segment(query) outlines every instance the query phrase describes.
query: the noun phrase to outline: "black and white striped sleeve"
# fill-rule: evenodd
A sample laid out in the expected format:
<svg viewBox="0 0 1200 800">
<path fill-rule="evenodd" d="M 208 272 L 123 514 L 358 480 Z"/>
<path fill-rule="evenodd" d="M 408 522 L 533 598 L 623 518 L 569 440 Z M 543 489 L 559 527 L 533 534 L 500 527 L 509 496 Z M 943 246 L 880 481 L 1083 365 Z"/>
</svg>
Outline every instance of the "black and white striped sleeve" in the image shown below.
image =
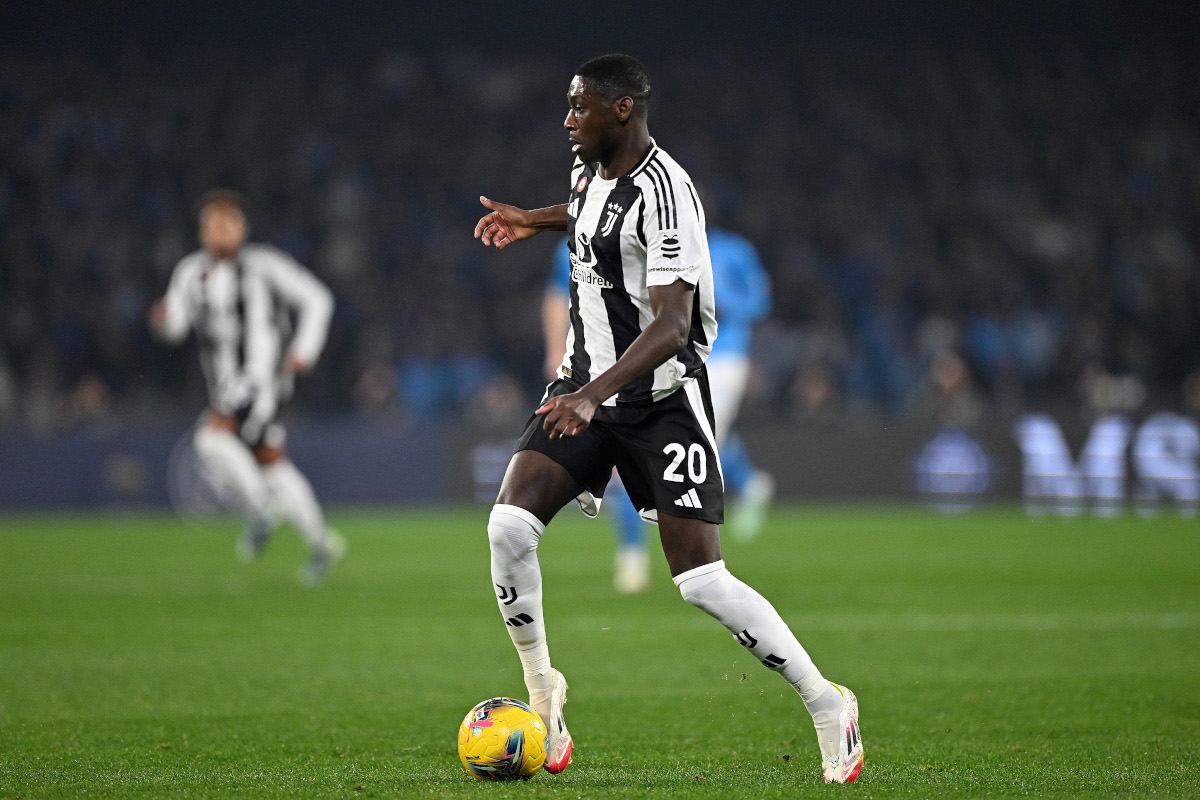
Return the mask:
<svg viewBox="0 0 1200 800">
<path fill-rule="evenodd" d="M 296 330 L 290 342 L 286 344 L 287 351 L 307 364 L 315 364 L 325 344 L 334 307 L 334 300 L 331 291 L 313 274 L 285 253 L 274 248 L 263 248 L 260 256 L 263 260 L 264 274 L 268 277 L 274 293 L 297 311 Z"/>
<path fill-rule="evenodd" d="M 672 164 L 653 159 L 637 174 L 637 183 L 641 187 L 644 204 L 643 223 L 647 253 L 647 286 L 668 285 L 680 279 L 694 285 L 698 284 L 708 262 L 702 212 L 686 173 Z"/>
<path fill-rule="evenodd" d="M 203 266 L 203 255 L 193 253 L 180 261 L 174 270 L 164 298 L 165 318 L 159 335 L 168 342 L 177 343 L 183 340 L 192 329 L 196 304 L 194 296 L 199 292 L 199 276 Z"/>
</svg>

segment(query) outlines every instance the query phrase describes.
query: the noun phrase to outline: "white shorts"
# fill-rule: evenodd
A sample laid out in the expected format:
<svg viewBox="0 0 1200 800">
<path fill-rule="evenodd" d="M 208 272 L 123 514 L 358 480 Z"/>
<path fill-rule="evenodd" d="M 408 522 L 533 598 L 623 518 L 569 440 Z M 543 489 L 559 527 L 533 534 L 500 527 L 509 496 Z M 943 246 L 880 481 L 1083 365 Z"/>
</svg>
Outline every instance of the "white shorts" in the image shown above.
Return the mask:
<svg viewBox="0 0 1200 800">
<path fill-rule="evenodd" d="M 708 375 L 715 421 L 715 434 L 718 444 L 723 443 L 729 434 L 745 393 L 750 370 L 750 360 L 745 357 L 723 357 L 709 360 L 705 364 Z"/>
</svg>

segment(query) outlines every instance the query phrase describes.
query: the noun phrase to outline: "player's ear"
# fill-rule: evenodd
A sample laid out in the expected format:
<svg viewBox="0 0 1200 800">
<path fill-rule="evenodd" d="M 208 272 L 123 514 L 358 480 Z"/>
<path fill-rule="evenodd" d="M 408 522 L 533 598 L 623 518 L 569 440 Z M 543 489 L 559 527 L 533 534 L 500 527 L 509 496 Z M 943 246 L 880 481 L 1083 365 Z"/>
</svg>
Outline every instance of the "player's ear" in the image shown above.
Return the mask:
<svg viewBox="0 0 1200 800">
<path fill-rule="evenodd" d="M 622 124 L 626 124 L 633 115 L 634 107 L 634 102 L 630 96 L 623 96 L 614 103 L 614 108 L 618 122 Z"/>
</svg>

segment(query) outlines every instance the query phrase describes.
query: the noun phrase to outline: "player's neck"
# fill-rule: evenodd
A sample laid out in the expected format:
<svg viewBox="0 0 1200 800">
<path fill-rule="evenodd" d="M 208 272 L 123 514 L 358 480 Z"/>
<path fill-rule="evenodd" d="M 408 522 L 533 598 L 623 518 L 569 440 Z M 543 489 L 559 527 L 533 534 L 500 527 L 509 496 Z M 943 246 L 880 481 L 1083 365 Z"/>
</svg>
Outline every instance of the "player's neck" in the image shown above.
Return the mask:
<svg viewBox="0 0 1200 800">
<path fill-rule="evenodd" d="M 609 158 L 602 158 L 598 166 L 598 176 L 604 180 L 610 180 L 618 178 L 628 173 L 637 165 L 651 144 L 651 138 L 647 129 L 643 124 L 638 129 L 631 131 L 629 136 L 623 138 L 613 150 Z"/>
<path fill-rule="evenodd" d="M 235 260 L 241 248 L 240 244 L 238 247 L 232 248 L 223 247 L 219 248 L 209 247 L 207 249 L 214 262 Z"/>
</svg>

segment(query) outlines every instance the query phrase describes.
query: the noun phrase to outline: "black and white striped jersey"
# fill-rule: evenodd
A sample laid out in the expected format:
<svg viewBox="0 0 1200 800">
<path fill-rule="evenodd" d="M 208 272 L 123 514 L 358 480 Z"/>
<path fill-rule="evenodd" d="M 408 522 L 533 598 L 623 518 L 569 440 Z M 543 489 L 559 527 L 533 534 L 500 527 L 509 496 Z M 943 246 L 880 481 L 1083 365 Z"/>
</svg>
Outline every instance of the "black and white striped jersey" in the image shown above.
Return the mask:
<svg viewBox="0 0 1200 800">
<path fill-rule="evenodd" d="M 610 368 L 653 319 L 648 287 L 669 284 L 681 279 L 695 287 L 692 321 L 688 344 L 678 354 L 604 403 L 608 406 L 644 405 L 667 397 L 700 373 L 717 333 L 712 272 L 705 230 L 704 213 L 689 175 L 654 142 L 633 170 L 611 181 L 599 178 L 596 165 L 576 162 L 568 210 L 568 237 L 571 263 L 570 316 L 566 352 L 558 374 L 583 385 Z"/>
<path fill-rule="evenodd" d="M 247 415 L 265 422 L 273 418 L 278 404 L 291 393 L 291 378 L 280 368 L 285 350 L 308 364 L 314 364 L 324 346 L 333 309 L 332 293 L 318 278 L 286 254 L 272 246 L 247 244 L 231 259 L 218 261 L 205 250 L 194 251 L 176 265 L 165 297 L 166 317 L 162 335 L 170 341 L 181 341 L 191 330 L 196 332 L 211 408 L 229 415 Z M 296 311 L 296 326 L 292 332 L 291 311 Z"/>
</svg>

